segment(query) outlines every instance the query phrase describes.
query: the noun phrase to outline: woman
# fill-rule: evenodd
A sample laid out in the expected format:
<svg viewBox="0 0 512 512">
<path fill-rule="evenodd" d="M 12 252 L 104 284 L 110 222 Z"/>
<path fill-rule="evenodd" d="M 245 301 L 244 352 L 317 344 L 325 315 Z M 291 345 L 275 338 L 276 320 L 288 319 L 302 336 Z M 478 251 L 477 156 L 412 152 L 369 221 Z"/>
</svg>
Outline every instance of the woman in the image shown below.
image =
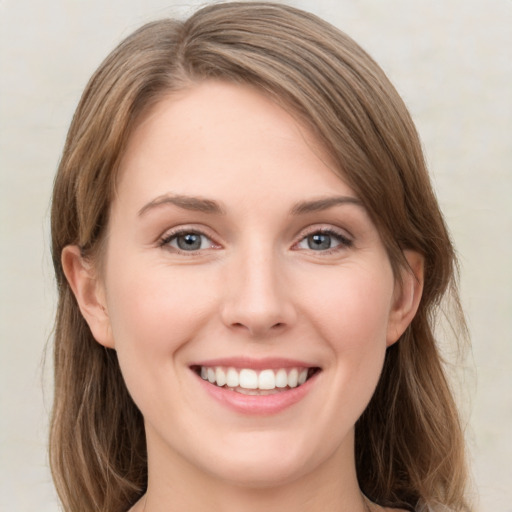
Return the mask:
<svg viewBox="0 0 512 512">
<path fill-rule="evenodd" d="M 318 18 L 287 6 L 264 3 L 227 3 L 204 8 L 183 23 L 167 19 L 146 25 L 122 42 L 99 68 L 87 86 L 72 123 L 55 183 L 52 211 L 53 255 L 59 289 L 55 353 L 55 399 L 51 435 L 51 464 L 64 510 L 155 512 L 162 510 L 302 510 L 306 511 L 469 510 L 464 494 L 466 480 L 463 435 L 433 334 L 435 311 L 446 292 L 458 302 L 454 281 L 455 255 L 427 175 L 417 134 L 405 106 L 383 72 L 352 40 Z"/>
</svg>

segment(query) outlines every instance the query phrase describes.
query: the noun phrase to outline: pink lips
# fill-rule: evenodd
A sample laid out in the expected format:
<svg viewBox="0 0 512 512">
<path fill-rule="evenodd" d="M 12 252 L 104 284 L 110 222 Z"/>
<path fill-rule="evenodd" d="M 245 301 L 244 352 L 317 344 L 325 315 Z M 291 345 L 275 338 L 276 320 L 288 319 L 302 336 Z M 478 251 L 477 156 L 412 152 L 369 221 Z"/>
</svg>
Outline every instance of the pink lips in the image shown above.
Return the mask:
<svg viewBox="0 0 512 512">
<path fill-rule="evenodd" d="M 318 368 L 303 361 L 280 358 L 253 359 L 241 357 L 242 358 L 223 358 L 199 362 L 190 365 L 201 387 L 216 401 L 234 411 L 241 414 L 258 415 L 268 415 L 277 414 L 302 400 L 310 391 L 315 384 L 319 371 L 310 377 L 305 383 L 294 388 L 287 388 L 273 394 L 249 395 L 240 393 L 226 387 L 220 387 L 201 378 L 195 369 L 199 367 L 230 367 L 240 369 L 244 368 L 253 370 L 298 368 Z"/>
<path fill-rule="evenodd" d="M 210 359 L 206 361 L 200 361 L 192 363 L 190 366 L 204 366 L 208 367 L 219 366 L 254 369 L 254 370 L 299 367 L 314 367 L 316 366 L 303 361 L 284 358 L 271 358 L 257 359 L 245 357 L 233 357 L 227 358 Z"/>
</svg>

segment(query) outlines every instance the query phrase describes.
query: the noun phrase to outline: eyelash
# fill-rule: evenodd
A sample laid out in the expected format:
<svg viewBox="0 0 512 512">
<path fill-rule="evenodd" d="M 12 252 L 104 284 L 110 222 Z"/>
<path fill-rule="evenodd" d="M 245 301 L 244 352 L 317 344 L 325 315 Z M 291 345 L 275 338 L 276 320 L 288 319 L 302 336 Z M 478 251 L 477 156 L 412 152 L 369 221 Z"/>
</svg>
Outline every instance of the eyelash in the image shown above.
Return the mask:
<svg viewBox="0 0 512 512">
<path fill-rule="evenodd" d="M 327 255 L 335 253 L 342 250 L 347 249 L 353 246 L 353 241 L 345 235 L 334 229 L 330 228 L 313 228 L 308 232 L 302 236 L 302 238 L 293 246 L 296 246 L 304 241 L 309 237 L 315 235 L 326 235 L 331 237 L 337 241 L 340 245 L 324 250 L 319 250 L 309 249 L 312 253 L 317 253 L 320 255 Z"/>
<path fill-rule="evenodd" d="M 210 248 L 214 246 L 218 246 L 211 238 L 203 232 L 197 229 L 179 229 L 165 234 L 163 238 L 160 241 L 159 246 L 162 247 L 172 248 L 172 250 L 178 254 L 190 255 L 194 255 L 198 254 L 203 249 L 191 250 L 190 251 L 181 249 L 178 247 L 169 246 L 171 242 L 181 236 L 188 235 L 194 235 L 205 238 L 211 242 L 210 246 L 207 248 Z"/>
<path fill-rule="evenodd" d="M 340 243 L 337 246 L 323 250 L 308 249 L 312 252 L 324 255 L 331 254 L 349 248 L 353 246 L 353 240 L 339 232 L 331 228 L 317 228 L 311 230 L 303 235 L 298 242 L 294 243 L 293 247 L 297 246 L 311 236 L 316 235 L 328 235 Z M 200 248 L 196 250 L 184 250 L 170 245 L 171 242 L 181 236 L 188 235 L 194 235 L 204 237 L 211 242 L 209 249 L 215 246 L 220 247 L 210 237 L 200 230 L 194 229 L 179 229 L 168 233 L 162 237 L 159 243 L 159 247 L 172 247 L 173 251 L 179 254 L 189 255 L 197 255 L 200 251 L 205 250 Z"/>
</svg>

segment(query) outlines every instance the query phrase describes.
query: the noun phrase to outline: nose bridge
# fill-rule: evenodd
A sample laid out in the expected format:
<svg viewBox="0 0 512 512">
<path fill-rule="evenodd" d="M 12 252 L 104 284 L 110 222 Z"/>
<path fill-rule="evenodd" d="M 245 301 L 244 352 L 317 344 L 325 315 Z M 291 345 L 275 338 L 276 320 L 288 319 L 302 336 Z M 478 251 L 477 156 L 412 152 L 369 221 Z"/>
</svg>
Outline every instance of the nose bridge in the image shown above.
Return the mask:
<svg viewBox="0 0 512 512">
<path fill-rule="evenodd" d="M 262 336 L 291 324 L 294 319 L 294 310 L 286 284 L 286 274 L 281 267 L 282 260 L 271 244 L 254 240 L 242 250 L 236 252 L 229 267 L 226 286 L 227 291 L 223 307 L 224 322 L 231 327 L 243 328 L 252 336 Z"/>
</svg>

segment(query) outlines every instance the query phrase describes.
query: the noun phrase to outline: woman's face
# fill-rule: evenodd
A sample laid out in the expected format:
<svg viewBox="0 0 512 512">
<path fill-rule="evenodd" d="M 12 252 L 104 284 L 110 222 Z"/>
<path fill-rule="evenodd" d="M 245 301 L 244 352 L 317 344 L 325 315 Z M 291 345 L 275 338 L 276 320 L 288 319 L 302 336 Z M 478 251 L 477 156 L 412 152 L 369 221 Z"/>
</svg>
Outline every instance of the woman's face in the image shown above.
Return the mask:
<svg viewBox="0 0 512 512">
<path fill-rule="evenodd" d="M 106 311 L 106 329 L 92 328 L 97 340 L 116 349 L 127 387 L 145 419 L 150 471 L 169 466 L 225 481 L 260 486 L 284 482 L 331 467 L 353 466 L 353 426 L 370 400 L 381 372 L 386 346 L 395 341 L 404 329 L 403 296 L 397 287 L 384 246 L 370 217 L 351 188 L 331 170 L 329 158 L 308 131 L 289 114 L 254 89 L 217 82 L 206 82 L 161 101 L 142 120 L 131 137 L 123 159 L 111 213 L 102 279 L 96 295 Z"/>
</svg>

